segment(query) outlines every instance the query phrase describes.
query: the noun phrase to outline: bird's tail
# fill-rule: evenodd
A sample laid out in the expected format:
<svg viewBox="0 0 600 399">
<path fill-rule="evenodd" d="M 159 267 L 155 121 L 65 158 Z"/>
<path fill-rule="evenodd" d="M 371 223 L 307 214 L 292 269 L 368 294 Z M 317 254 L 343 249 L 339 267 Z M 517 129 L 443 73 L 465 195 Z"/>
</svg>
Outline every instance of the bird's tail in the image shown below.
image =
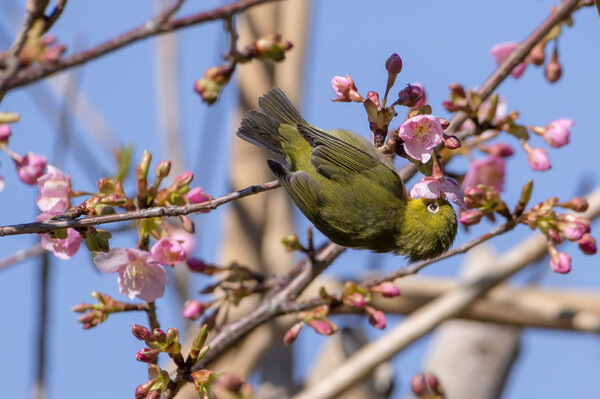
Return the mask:
<svg viewBox="0 0 600 399">
<path fill-rule="evenodd" d="M 266 149 L 285 158 L 285 153 L 282 147 L 282 137 L 279 130 L 282 124 L 290 125 L 295 127 L 299 124 L 306 124 L 306 122 L 282 91 L 275 86 L 258 100 L 259 110 L 253 110 L 246 113 L 236 134 L 242 139 Z"/>
</svg>

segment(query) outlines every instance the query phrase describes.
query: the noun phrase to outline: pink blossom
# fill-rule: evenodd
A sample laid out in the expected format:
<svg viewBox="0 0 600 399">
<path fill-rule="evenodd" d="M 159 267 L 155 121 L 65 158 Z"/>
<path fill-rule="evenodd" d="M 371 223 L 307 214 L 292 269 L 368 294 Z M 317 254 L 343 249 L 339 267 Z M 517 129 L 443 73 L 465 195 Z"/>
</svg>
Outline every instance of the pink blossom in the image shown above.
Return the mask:
<svg viewBox="0 0 600 399">
<path fill-rule="evenodd" d="M 38 178 L 44 174 L 44 169 L 46 168 L 47 162 L 46 158 L 44 156 L 35 154 L 30 151 L 22 160 L 16 164 L 18 176 L 20 180 L 29 185 L 33 185 L 37 182 Z"/>
<path fill-rule="evenodd" d="M 416 107 L 420 107 L 427 104 L 426 92 L 424 86 L 419 82 L 415 82 L 410 84 L 412 85 L 410 86 L 415 86 L 419 88 L 421 92 L 421 96 L 419 100 L 417 102 L 415 106 Z"/>
<path fill-rule="evenodd" d="M 571 258 L 568 254 L 564 252 L 556 253 L 556 256 L 552 256 L 550 260 L 550 265 L 553 271 L 558 272 L 556 273 L 564 274 L 568 273 L 571 269 Z"/>
<path fill-rule="evenodd" d="M 11 135 L 11 128 L 9 124 L 0 124 L 0 143 L 4 143 L 4 144 L 8 143 L 8 141 Z"/>
<path fill-rule="evenodd" d="M 151 254 L 158 263 L 165 265 L 174 265 L 183 262 L 187 257 L 186 252 L 181 243 L 173 239 L 167 237 L 163 237 L 151 247 Z"/>
<path fill-rule="evenodd" d="M 517 47 L 518 43 L 512 42 L 507 43 L 500 43 L 495 45 L 491 48 L 490 53 L 494 58 L 495 61 L 498 66 L 511 54 L 513 50 Z M 526 67 L 526 63 L 520 63 L 511 71 L 511 75 L 517 80 L 523 73 Z"/>
<path fill-rule="evenodd" d="M 528 162 L 531 168 L 536 171 L 545 171 L 551 168 L 550 161 L 545 150 L 541 148 L 536 148 L 528 150 Z"/>
<path fill-rule="evenodd" d="M 69 200 L 70 184 L 69 177 L 65 176 L 64 173 L 57 168 L 51 165 L 47 166 L 48 171 L 37 180 L 40 194 L 37 198 L 37 203 L 38 207 L 42 212 L 46 212 L 52 214 L 59 214 L 65 211 L 68 205 Z"/>
<path fill-rule="evenodd" d="M 410 118 L 400 126 L 398 132 L 399 136 L 404 142 L 404 151 L 412 158 L 420 161 L 423 163 L 427 163 L 431 157 L 434 148 L 443 141 L 443 130 L 441 125 L 436 117 L 429 115 L 418 115 Z"/>
<path fill-rule="evenodd" d="M 543 135 L 544 140 L 553 148 L 559 148 L 569 143 L 569 139 L 570 133 L 569 129 L 574 125 L 574 121 L 567 118 L 562 118 L 564 119 L 559 119 L 552 122 L 547 125 L 544 130 Z"/>
<path fill-rule="evenodd" d="M 118 282 L 121 293 L 127 295 L 131 300 L 136 296 L 140 299 L 146 301 L 153 301 L 163 295 L 166 286 L 168 282 L 168 278 L 165 269 L 154 258 L 149 252 L 135 249 L 123 248 L 115 248 L 106 253 L 100 253 L 94 258 L 94 262 L 97 268 L 106 273 L 111 273 L 118 272 Z"/>
<path fill-rule="evenodd" d="M 357 88 L 354 83 L 353 79 L 347 74 L 345 78 L 341 76 L 336 76 L 331 80 L 331 84 L 334 91 L 337 97 L 331 101 L 338 102 L 363 102 L 364 98 L 357 92 Z"/>
<path fill-rule="evenodd" d="M 437 178 L 426 176 L 420 182 L 415 184 L 411 189 L 409 193 L 410 197 L 414 199 L 420 197 L 430 199 L 435 199 L 441 197 L 446 198 L 453 202 L 461 208 L 466 208 L 464 201 L 464 196 L 457 184 L 451 180 L 443 178 Z"/>
<path fill-rule="evenodd" d="M 463 190 L 469 187 L 475 187 L 480 184 L 493 188 L 499 192 L 503 191 L 505 168 L 506 163 L 503 158 L 492 155 L 485 158 L 474 160 L 471 162 L 462 184 Z"/>
<path fill-rule="evenodd" d="M 187 256 L 191 255 L 195 249 L 196 243 L 195 235 L 188 232 L 180 228 L 176 228 L 169 224 L 166 229 L 169 237 L 174 240 L 180 243 L 184 250 Z"/>
<path fill-rule="evenodd" d="M 5 181 L 3 176 L 1 174 L 0 177 L 0 192 L 4 190 L 5 186 Z"/>
<path fill-rule="evenodd" d="M 82 239 L 81 235 L 75 230 L 70 227 L 67 231 L 67 238 L 63 239 L 51 238 L 50 234 L 40 234 L 41 242 L 41 246 L 45 249 L 52 252 L 57 257 L 64 260 L 70 259 L 72 257 L 76 254 L 80 246 Z"/>
</svg>

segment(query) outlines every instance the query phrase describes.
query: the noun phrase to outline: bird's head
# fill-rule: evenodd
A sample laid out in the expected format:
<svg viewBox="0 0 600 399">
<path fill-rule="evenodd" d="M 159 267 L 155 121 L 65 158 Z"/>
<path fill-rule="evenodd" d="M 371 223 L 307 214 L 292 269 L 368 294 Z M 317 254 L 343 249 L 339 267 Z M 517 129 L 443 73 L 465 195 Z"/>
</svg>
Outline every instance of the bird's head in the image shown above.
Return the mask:
<svg viewBox="0 0 600 399">
<path fill-rule="evenodd" d="M 452 245 L 457 233 L 458 222 L 456 214 L 451 204 L 445 198 L 430 199 L 419 198 L 408 200 L 405 210 L 402 224 L 396 240 L 398 247 L 397 254 L 406 256 L 410 262 L 414 262 L 434 258 L 447 251 Z"/>
</svg>

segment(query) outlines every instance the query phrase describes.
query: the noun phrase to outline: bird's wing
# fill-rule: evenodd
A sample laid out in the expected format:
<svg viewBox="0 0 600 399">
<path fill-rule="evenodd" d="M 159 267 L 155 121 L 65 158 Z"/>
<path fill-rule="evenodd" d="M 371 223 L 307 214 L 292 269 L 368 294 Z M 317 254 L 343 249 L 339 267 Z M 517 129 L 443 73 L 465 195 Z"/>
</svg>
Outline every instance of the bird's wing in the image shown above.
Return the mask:
<svg viewBox="0 0 600 399">
<path fill-rule="evenodd" d="M 363 174 L 370 174 L 381 177 L 373 182 L 378 184 L 397 197 L 402 198 L 406 195 L 403 182 L 395 171 L 377 159 L 358 148 L 327 133 L 313 126 L 307 125 L 297 125 L 299 132 L 313 147 L 311 162 L 322 176 L 332 179 L 338 179 L 350 176 L 354 173 Z"/>
<path fill-rule="evenodd" d="M 310 220 L 314 220 L 320 215 L 319 211 L 321 202 L 319 196 L 321 189 L 320 184 L 305 171 L 298 171 L 292 172 L 279 162 L 269 159 L 267 162 L 269 167 L 298 207 Z"/>
</svg>

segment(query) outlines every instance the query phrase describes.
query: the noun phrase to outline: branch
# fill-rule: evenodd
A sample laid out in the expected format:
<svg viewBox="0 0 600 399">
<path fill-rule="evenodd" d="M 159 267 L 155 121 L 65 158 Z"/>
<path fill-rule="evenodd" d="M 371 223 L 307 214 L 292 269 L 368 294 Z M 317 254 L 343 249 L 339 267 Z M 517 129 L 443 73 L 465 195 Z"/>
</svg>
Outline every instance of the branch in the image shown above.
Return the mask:
<svg viewBox="0 0 600 399">
<path fill-rule="evenodd" d="M 220 7 L 212 10 L 177 19 L 169 19 L 172 14 L 180 5 L 181 1 L 177 2 L 173 7 L 157 16 L 153 19 L 126 33 L 120 35 L 97 46 L 90 49 L 59 60 L 55 63 L 32 66 L 23 69 L 7 81 L 4 88 L 11 89 L 29 84 L 46 77 L 84 63 L 143 39 L 156 35 L 171 32 L 186 27 L 213 20 L 230 18 L 235 14 L 260 4 L 278 0 L 239 0 L 238 2 Z"/>
<path fill-rule="evenodd" d="M 204 210 L 212 210 L 222 205 L 238 199 L 270 190 L 280 187 L 279 181 L 272 181 L 259 185 L 250 186 L 240 190 L 236 191 L 209 201 L 198 204 L 189 204 L 181 206 L 157 207 L 138 210 L 116 214 L 97 216 L 73 220 L 52 220 L 41 222 L 36 222 L 6 226 L 0 227 L 0 236 L 27 234 L 43 234 L 60 229 L 80 227 L 112 223 L 145 218 L 188 215 L 194 213 Z"/>
</svg>

